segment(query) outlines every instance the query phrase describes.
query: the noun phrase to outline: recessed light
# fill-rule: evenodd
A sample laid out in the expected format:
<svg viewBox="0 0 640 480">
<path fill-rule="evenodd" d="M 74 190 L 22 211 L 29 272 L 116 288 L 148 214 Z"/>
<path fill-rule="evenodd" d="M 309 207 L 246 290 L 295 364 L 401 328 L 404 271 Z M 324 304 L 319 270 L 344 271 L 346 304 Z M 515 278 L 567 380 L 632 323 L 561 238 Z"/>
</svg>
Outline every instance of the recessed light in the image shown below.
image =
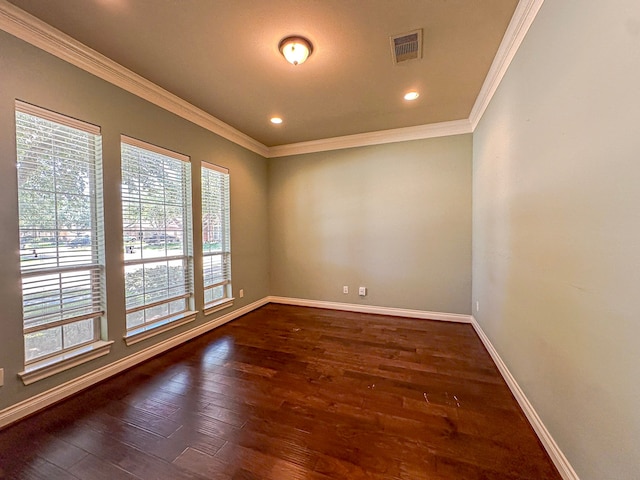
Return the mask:
<svg viewBox="0 0 640 480">
<path fill-rule="evenodd" d="M 276 124 L 281 124 L 283 121 L 283 119 L 279 117 L 273 117 L 270 119 L 271 123 Z"/>
<path fill-rule="evenodd" d="M 416 91 L 410 91 L 404 95 L 404 99 L 408 101 L 411 101 L 416 99 L 419 97 L 419 93 Z"/>
</svg>

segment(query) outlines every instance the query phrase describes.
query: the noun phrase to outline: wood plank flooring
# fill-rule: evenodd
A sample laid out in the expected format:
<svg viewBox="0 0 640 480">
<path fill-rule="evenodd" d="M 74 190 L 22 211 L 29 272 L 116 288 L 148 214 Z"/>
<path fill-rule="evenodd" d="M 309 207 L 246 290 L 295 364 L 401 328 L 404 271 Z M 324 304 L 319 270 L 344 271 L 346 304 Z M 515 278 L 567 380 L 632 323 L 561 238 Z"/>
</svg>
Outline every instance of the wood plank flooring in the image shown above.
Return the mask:
<svg viewBox="0 0 640 480">
<path fill-rule="evenodd" d="M 471 479 L 561 479 L 489 356 L 470 325 L 389 317 L 270 304 L 6 429 L 0 431 L 0 478 L 23 479 L 270 479 L 274 480 L 319 479 Z"/>
</svg>

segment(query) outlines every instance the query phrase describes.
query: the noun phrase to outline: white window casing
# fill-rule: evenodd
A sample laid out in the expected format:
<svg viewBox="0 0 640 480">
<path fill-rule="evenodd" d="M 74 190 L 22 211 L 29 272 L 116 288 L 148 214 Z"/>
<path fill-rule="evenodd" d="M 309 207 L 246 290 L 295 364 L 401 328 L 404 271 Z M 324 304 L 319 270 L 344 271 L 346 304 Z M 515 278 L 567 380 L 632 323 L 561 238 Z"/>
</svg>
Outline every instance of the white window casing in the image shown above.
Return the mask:
<svg viewBox="0 0 640 480">
<path fill-rule="evenodd" d="M 29 376 L 44 368 L 52 374 L 66 368 L 52 365 L 69 363 L 78 364 L 78 358 L 91 351 L 91 358 L 108 353 L 110 342 L 101 341 L 101 318 L 105 312 L 104 283 L 104 227 L 102 211 L 102 168 L 100 128 L 96 126 L 16 100 L 16 132 L 21 275 L 22 279 L 24 333 L 25 343 L 25 372 L 20 376 Z"/>
<path fill-rule="evenodd" d="M 228 169 L 203 161 L 201 170 L 202 188 L 203 279 L 205 313 L 210 313 L 231 305 L 233 301 L 231 283 L 231 249 L 230 226 L 230 182 Z"/>
<path fill-rule="evenodd" d="M 196 317 L 193 309 L 191 215 L 191 167 L 189 157 L 125 136 L 121 136 L 123 235 L 127 332 L 124 339 L 130 344 L 184 323 L 186 319 L 192 320 Z"/>
</svg>

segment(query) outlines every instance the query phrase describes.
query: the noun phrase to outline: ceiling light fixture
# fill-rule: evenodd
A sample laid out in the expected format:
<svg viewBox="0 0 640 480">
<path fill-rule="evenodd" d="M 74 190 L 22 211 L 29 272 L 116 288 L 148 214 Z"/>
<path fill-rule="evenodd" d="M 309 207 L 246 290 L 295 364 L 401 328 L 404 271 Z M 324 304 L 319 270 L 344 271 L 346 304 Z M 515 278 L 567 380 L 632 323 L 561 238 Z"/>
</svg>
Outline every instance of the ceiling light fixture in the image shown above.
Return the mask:
<svg viewBox="0 0 640 480">
<path fill-rule="evenodd" d="M 279 117 L 273 117 L 270 119 L 271 123 L 276 124 L 281 124 L 283 121 L 283 119 Z"/>
<path fill-rule="evenodd" d="M 281 40 L 279 44 L 279 50 L 288 62 L 294 65 L 298 65 L 304 63 L 313 51 L 313 47 L 310 41 L 303 37 L 297 36 L 290 36 Z"/>
<path fill-rule="evenodd" d="M 419 93 L 416 91 L 410 91 L 404 95 L 404 99 L 408 101 L 412 101 L 417 99 L 419 97 Z"/>
</svg>

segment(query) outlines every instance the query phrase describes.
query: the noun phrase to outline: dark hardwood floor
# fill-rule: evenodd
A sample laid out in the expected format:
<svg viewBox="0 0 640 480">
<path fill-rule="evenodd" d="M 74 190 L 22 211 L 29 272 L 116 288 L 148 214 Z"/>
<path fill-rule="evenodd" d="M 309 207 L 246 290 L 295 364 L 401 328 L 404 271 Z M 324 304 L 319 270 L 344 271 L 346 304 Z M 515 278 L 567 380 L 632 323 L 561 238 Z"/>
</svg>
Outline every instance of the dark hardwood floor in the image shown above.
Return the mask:
<svg viewBox="0 0 640 480">
<path fill-rule="evenodd" d="M 278 479 L 560 479 L 558 474 L 476 334 L 470 325 L 360 314 L 270 304 L 88 390 L 0 432 L 0 478 L 39 479 Z"/>
</svg>

